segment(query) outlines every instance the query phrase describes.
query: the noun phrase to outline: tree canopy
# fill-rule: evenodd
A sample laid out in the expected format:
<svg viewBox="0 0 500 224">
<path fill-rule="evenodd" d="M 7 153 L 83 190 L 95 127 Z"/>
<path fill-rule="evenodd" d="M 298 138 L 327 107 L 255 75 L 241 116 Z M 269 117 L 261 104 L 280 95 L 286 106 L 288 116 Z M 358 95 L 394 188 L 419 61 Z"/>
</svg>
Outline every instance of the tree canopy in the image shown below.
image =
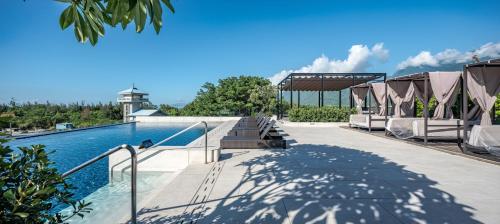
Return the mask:
<svg viewBox="0 0 500 224">
<path fill-rule="evenodd" d="M 38 128 L 49 129 L 53 129 L 57 123 L 64 122 L 71 122 L 77 127 L 83 127 L 120 122 L 122 118 L 122 113 L 120 105 L 111 103 L 105 104 L 100 103 L 96 104 L 75 103 L 69 104 L 52 104 L 48 102 L 44 104 L 32 103 L 17 104 L 13 101 L 8 105 L 0 104 L 0 129 L 7 128 L 11 125 L 16 128 L 27 129 L 34 129 Z"/>
<path fill-rule="evenodd" d="M 73 25 L 76 38 L 80 43 L 85 43 L 88 39 L 93 46 L 98 42 L 99 36 L 104 36 L 105 32 L 105 24 L 114 27 L 120 25 L 124 30 L 133 20 L 136 32 L 141 33 L 145 26 L 148 19 L 153 26 L 157 34 L 159 33 L 163 24 L 162 15 L 164 6 L 174 14 L 175 10 L 170 0 L 55 0 L 69 5 L 60 15 L 59 24 L 63 30 Z"/>
<path fill-rule="evenodd" d="M 197 94 L 197 97 L 190 103 L 185 106 L 181 111 L 181 115 L 195 115 L 210 116 L 250 114 L 260 112 L 266 112 L 270 113 L 276 104 L 276 93 L 274 88 L 269 80 L 258 76 L 240 76 L 238 77 L 229 77 L 218 81 L 217 85 L 208 82 L 204 84 Z"/>
</svg>

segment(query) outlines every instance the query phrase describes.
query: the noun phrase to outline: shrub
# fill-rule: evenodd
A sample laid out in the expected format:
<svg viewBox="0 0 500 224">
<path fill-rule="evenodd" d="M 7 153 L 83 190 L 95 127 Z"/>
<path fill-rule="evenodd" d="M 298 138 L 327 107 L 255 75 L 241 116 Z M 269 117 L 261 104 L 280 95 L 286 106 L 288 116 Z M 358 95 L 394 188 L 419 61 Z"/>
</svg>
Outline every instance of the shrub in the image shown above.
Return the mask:
<svg viewBox="0 0 500 224">
<path fill-rule="evenodd" d="M 34 145 L 30 147 L 19 147 L 21 154 L 16 154 L 9 146 L 3 145 L 8 141 L 0 135 L 0 153 L 1 157 L 0 164 L 0 223 L 62 223 L 69 218 L 76 215 L 83 217 L 83 214 L 90 212 L 89 204 L 82 201 L 76 201 L 72 199 L 73 194 L 69 191 L 74 188 L 66 183 L 62 177 L 53 166 L 53 162 L 50 161 L 43 145 Z M 52 211 L 59 202 L 73 207 L 73 213 L 69 216 L 63 216 Z"/>
<path fill-rule="evenodd" d="M 345 107 L 340 108 L 331 106 L 321 107 L 322 108 L 314 107 L 309 107 L 293 108 L 288 111 L 289 120 L 293 122 L 347 122 L 349 119 L 349 115 L 356 113 L 355 108 L 351 108 Z"/>
</svg>

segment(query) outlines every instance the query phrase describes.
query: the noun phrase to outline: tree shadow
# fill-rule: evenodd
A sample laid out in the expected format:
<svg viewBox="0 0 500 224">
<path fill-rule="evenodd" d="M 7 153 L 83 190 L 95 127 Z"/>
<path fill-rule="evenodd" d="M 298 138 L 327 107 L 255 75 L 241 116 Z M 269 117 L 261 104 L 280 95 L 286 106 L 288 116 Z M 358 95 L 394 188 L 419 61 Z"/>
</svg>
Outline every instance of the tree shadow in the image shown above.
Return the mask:
<svg viewBox="0 0 500 224">
<path fill-rule="evenodd" d="M 195 209 L 174 217 L 158 217 L 142 219 L 142 223 L 194 222 L 201 223 L 369 223 L 481 223 L 472 217 L 474 208 L 456 202 L 454 196 L 437 188 L 437 183 L 424 175 L 405 170 L 403 166 L 397 164 L 375 154 L 354 149 L 327 145 L 297 144 L 288 149 L 275 149 L 263 150 L 257 156 L 237 151 L 227 154 L 223 170 L 229 172 L 243 170 L 241 179 L 222 194 L 212 196 Z M 217 181 L 223 181 L 223 173 Z"/>
</svg>

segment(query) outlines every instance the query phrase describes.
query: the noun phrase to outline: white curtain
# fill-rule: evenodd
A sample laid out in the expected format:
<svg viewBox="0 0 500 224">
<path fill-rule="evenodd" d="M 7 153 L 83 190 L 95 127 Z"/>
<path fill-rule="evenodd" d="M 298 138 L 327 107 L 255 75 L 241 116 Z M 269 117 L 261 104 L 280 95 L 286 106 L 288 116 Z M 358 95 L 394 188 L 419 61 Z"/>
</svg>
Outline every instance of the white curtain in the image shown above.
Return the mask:
<svg viewBox="0 0 500 224">
<path fill-rule="evenodd" d="M 415 96 L 423 103 L 424 103 L 424 95 L 425 81 L 421 80 L 417 80 L 419 81 L 412 81 L 412 84 L 414 88 L 415 92 Z M 428 101 L 430 100 L 433 94 L 433 92 L 429 82 L 428 81 L 427 96 Z"/>
<path fill-rule="evenodd" d="M 361 114 L 362 114 L 362 106 L 364 103 L 366 95 L 367 95 L 368 89 L 367 87 L 353 87 L 352 90 L 354 102 L 356 103 L 356 108 L 358 113 Z"/>
<path fill-rule="evenodd" d="M 388 94 L 394 104 L 393 106 L 394 113 L 394 117 L 400 117 L 413 116 L 415 90 L 413 85 L 411 85 L 411 81 L 388 81 Z"/>
<path fill-rule="evenodd" d="M 436 119 L 448 119 L 453 118 L 453 114 L 451 108 L 455 102 L 457 97 L 460 77 L 461 77 L 461 72 L 430 72 L 429 77 L 432 89 L 435 97 L 438 103 L 438 105 L 435 110 L 433 118 Z"/>
<path fill-rule="evenodd" d="M 378 104 L 379 110 L 378 115 L 382 116 L 385 115 L 386 111 L 386 106 L 385 87 L 385 83 L 373 83 L 369 84 L 372 86 L 372 94 L 374 95 L 376 103 Z"/>
</svg>

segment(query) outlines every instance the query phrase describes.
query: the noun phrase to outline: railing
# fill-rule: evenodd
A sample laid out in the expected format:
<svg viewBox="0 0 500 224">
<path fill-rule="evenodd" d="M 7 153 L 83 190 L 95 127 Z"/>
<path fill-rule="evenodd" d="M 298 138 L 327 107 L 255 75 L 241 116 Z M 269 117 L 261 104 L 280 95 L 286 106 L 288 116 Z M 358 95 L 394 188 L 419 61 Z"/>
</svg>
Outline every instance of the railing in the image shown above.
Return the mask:
<svg viewBox="0 0 500 224">
<path fill-rule="evenodd" d="M 126 149 L 130 152 L 131 160 L 131 168 L 132 166 L 131 175 L 131 222 L 134 224 L 137 222 L 136 206 L 137 194 L 136 184 L 137 174 L 137 154 L 134 148 L 131 145 L 125 144 L 123 145 L 117 146 L 111 149 L 76 167 L 64 173 L 62 176 L 64 178 L 102 159 L 122 149 Z"/>
<path fill-rule="evenodd" d="M 117 100 L 119 102 L 127 101 L 140 102 L 147 102 L 149 99 L 146 97 L 118 97 Z"/>
<path fill-rule="evenodd" d="M 137 215 L 136 211 L 137 199 L 137 191 L 136 187 L 137 179 L 137 156 L 145 152 L 147 150 L 137 153 L 132 146 L 127 144 L 124 144 L 110 149 L 109 150 L 78 166 L 64 173 L 61 177 L 65 178 L 74 173 L 104 158 L 109 156 L 114 153 L 122 149 L 127 149 L 130 153 L 131 163 L 130 168 L 131 166 L 131 223 L 136 224 L 137 222 Z M 164 143 L 169 141 L 174 138 L 197 126 L 197 125 L 204 124 L 205 148 L 205 164 L 209 163 L 207 162 L 208 145 L 208 125 L 206 121 L 202 121 L 188 127 L 161 141 L 146 149 L 149 149 L 157 147 Z M 110 170 L 111 181 L 113 177 L 113 168 L 122 163 L 128 160 L 119 161 L 120 162 L 112 166 Z"/>
<path fill-rule="evenodd" d="M 203 121 L 200 121 L 180 131 L 149 147 L 146 149 L 150 149 L 155 148 L 166 142 L 167 142 L 182 134 L 195 127 L 201 124 L 204 124 L 204 133 L 205 139 L 204 143 L 205 155 L 205 164 L 209 163 L 208 162 L 208 126 L 207 122 Z M 119 165 L 127 161 L 127 159 L 116 163 L 110 168 L 110 180 L 113 181 L 114 179 L 114 169 Z M 138 156 L 146 152 L 148 150 L 144 150 L 136 154 Z M 122 173 L 127 169 L 131 167 L 129 166 L 122 168 Z M 142 159 L 139 163 L 143 161 Z M 146 159 L 150 158 L 148 157 L 149 158 L 144 158 Z"/>
</svg>

